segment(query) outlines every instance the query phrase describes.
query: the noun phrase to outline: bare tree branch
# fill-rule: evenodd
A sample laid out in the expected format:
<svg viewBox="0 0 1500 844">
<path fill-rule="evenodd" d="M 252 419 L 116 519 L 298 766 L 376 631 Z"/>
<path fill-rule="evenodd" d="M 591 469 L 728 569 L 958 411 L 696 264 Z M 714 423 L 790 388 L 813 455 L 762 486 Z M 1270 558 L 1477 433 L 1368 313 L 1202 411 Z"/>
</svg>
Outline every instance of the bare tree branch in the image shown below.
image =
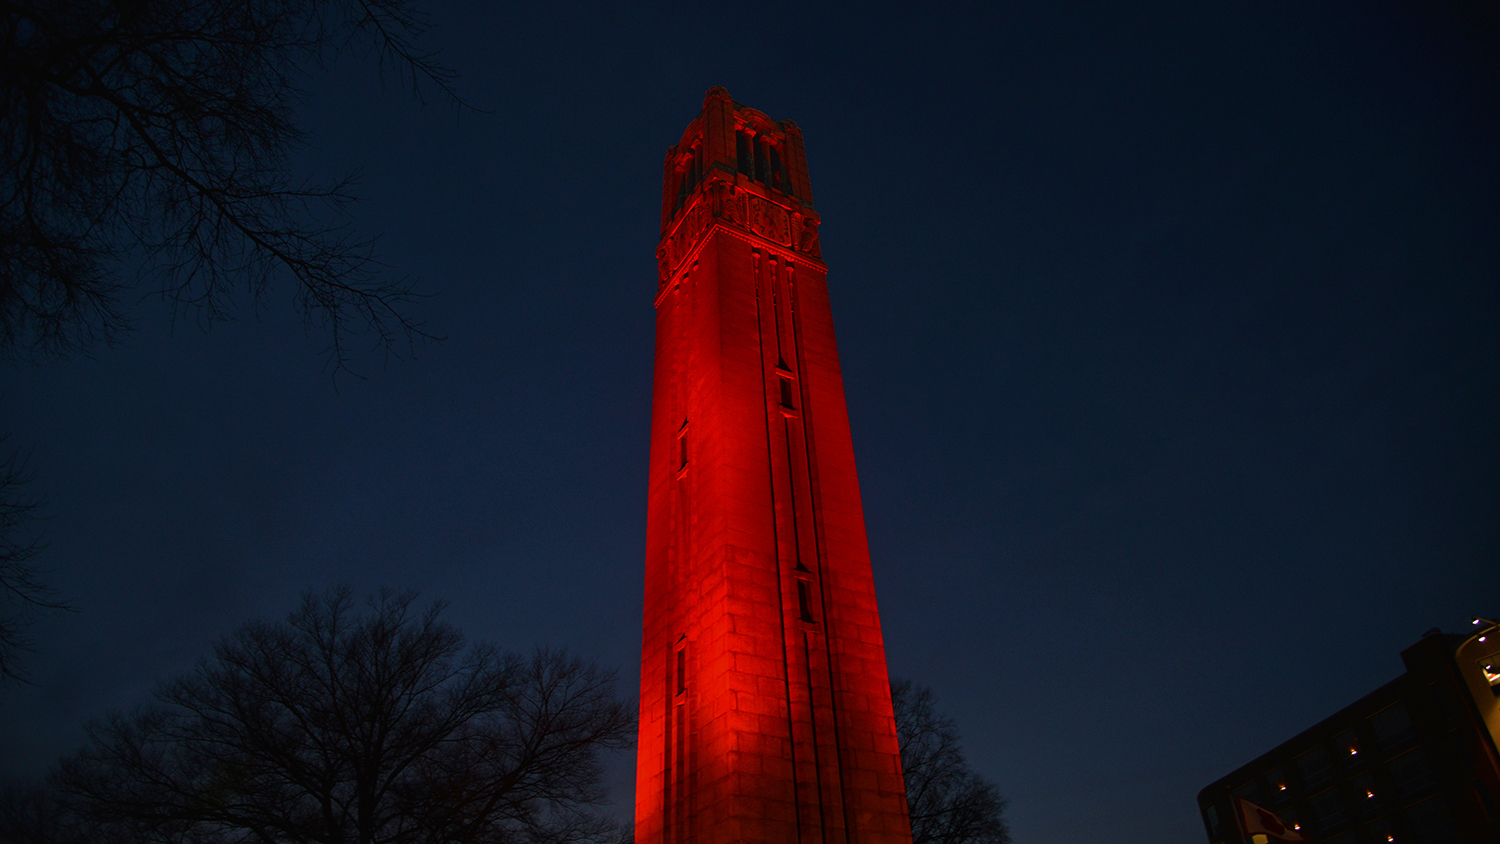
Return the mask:
<svg viewBox="0 0 1500 844">
<path fill-rule="evenodd" d="M 68 610 L 67 604 L 58 600 L 33 560 L 44 548 L 44 539 L 35 526 L 39 502 L 27 494 L 26 489 L 32 478 L 25 460 L 18 452 L 12 452 L 0 461 L 0 681 L 26 681 L 20 665 L 21 656 L 37 650 L 27 631 L 38 612 Z"/>
<path fill-rule="evenodd" d="M 463 635 L 441 621 L 442 603 L 416 610 L 414 593 L 381 592 L 357 609 L 348 589 L 308 596 L 283 624 L 252 623 L 219 643 L 213 658 L 159 690 L 158 704 L 92 725 L 89 748 L 64 763 L 60 781 L 88 822 L 162 841 L 350 842 L 392 844 L 523 842 L 554 844 L 605 840 L 614 826 L 593 809 L 602 799 L 600 752 L 629 746 L 633 719 L 615 696 L 613 675 L 560 652 L 540 650 L 525 658 L 483 644 L 466 648 Z"/>
<path fill-rule="evenodd" d="M 374 50 L 383 73 L 394 70 L 420 99 L 429 85 L 455 104 L 454 73 L 416 45 L 428 24 L 405 0 L 0 0 L 0 351 L 9 356 L 68 355 L 117 338 L 128 328 L 120 299 L 127 292 L 149 284 L 170 302 L 212 320 L 230 318 L 238 295 L 259 302 L 279 277 L 294 282 L 294 300 L 308 322 L 328 332 L 335 369 L 348 368 L 352 336 L 367 331 L 388 351 L 430 334 L 405 313 L 415 294 L 406 278 L 392 278 L 374 256 L 371 239 L 351 234 L 346 206 L 353 200 L 348 179 L 324 185 L 297 183 L 288 174 L 287 159 L 303 138 L 292 117 L 308 70 L 359 44 Z"/>
<path fill-rule="evenodd" d="M 996 786 L 968 768 L 955 723 L 935 712 L 933 691 L 910 680 L 891 680 L 891 691 L 914 844 L 1010 844 L 1010 833 L 1003 817 L 1005 803 Z"/>
</svg>

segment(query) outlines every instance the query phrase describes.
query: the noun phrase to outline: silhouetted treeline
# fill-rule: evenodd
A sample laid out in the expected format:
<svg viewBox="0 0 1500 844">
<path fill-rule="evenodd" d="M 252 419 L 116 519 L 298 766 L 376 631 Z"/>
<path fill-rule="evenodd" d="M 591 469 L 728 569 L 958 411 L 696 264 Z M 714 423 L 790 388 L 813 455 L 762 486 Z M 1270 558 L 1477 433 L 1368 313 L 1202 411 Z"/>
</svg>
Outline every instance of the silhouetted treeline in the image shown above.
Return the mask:
<svg viewBox="0 0 1500 844">
<path fill-rule="evenodd" d="M 442 603 L 417 608 L 413 593 L 380 592 L 359 605 L 347 588 L 307 596 L 283 623 L 252 622 L 224 639 L 198 668 L 161 686 L 153 704 L 90 724 L 86 749 L 64 760 L 42 789 L 10 792 L 0 809 L 0 839 L 17 842 L 156 842 L 180 844 L 239 841 L 338 844 L 435 844 L 442 842 L 561 844 L 618 840 L 622 832 L 596 808 L 603 799 L 600 752 L 630 746 L 635 714 L 616 697 L 613 675 L 559 651 L 540 650 L 524 657 L 483 644 L 467 645 L 461 633 L 441 620 Z"/>
</svg>

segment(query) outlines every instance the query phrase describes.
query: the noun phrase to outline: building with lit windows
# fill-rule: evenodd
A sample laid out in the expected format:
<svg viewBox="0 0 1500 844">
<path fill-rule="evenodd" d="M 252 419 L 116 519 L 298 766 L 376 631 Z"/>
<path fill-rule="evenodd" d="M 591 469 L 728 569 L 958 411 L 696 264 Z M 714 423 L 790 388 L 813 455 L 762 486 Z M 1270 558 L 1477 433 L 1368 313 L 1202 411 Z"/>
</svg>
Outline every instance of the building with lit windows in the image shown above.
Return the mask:
<svg viewBox="0 0 1500 844">
<path fill-rule="evenodd" d="M 1473 633 L 1453 635 L 1434 630 L 1401 653 L 1407 671 L 1398 677 L 1203 789 L 1197 797 L 1210 844 L 1250 844 L 1236 819 L 1235 796 L 1274 811 L 1289 828 L 1315 844 L 1465 844 L 1500 841 L 1500 630 L 1490 621 Z"/>
</svg>

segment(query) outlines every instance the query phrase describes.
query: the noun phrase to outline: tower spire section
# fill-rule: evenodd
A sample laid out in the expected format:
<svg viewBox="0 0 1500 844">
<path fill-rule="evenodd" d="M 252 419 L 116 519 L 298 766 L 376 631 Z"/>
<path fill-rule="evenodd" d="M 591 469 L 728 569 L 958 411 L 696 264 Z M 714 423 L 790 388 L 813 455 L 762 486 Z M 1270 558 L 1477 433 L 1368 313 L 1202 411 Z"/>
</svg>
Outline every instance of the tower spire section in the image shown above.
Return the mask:
<svg viewBox="0 0 1500 844">
<path fill-rule="evenodd" d="M 651 437 L 636 818 L 638 844 L 910 844 L 910 835 L 885 660 L 846 408 L 802 136 L 796 125 L 735 104 L 725 89 L 716 87 L 665 160 Z"/>
</svg>

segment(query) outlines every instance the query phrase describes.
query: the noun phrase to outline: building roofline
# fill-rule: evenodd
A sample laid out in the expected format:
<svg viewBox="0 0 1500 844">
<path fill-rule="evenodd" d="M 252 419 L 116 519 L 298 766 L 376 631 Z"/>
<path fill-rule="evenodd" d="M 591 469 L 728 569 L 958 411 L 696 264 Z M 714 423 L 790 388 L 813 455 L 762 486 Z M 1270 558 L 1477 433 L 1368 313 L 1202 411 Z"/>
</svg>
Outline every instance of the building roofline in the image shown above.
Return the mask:
<svg viewBox="0 0 1500 844">
<path fill-rule="evenodd" d="M 1201 805 L 1207 792 L 1228 788 L 1229 782 L 1235 779 L 1252 777 L 1266 766 L 1263 760 L 1294 756 L 1290 751 L 1298 745 L 1315 745 L 1317 736 L 1334 731 L 1329 722 L 1340 724 L 1347 722 L 1346 713 L 1366 707 L 1374 709 L 1370 699 L 1390 694 L 1395 687 L 1404 685 L 1410 681 L 1409 672 L 1403 670 L 1401 674 L 1343 707 L 1214 781 L 1198 791 L 1198 799 Z"/>
</svg>

